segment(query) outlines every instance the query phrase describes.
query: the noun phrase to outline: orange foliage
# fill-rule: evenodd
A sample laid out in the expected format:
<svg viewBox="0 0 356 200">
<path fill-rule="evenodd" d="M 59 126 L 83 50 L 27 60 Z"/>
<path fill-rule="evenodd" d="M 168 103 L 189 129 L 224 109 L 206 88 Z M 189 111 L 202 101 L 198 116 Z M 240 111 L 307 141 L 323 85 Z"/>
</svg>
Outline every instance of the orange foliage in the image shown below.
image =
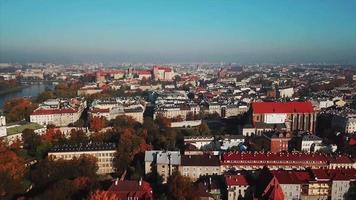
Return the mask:
<svg viewBox="0 0 356 200">
<path fill-rule="evenodd" d="M 90 124 L 90 129 L 95 130 L 93 131 L 98 131 L 106 127 L 107 121 L 104 117 L 93 117 L 92 119 L 91 117 Z"/>
<path fill-rule="evenodd" d="M 81 188 L 82 188 L 88 185 L 92 182 L 90 178 L 89 177 L 81 176 L 82 177 L 78 177 L 73 180 L 73 183 L 76 187 Z"/>
<path fill-rule="evenodd" d="M 51 142 L 51 141 L 59 139 L 64 137 L 64 136 L 58 129 L 54 128 L 48 128 L 44 134 L 40 136 L 42 140 Z"/>
<path fill-rule="evenodd" d="M 5 102 L 4 108 L 4 112 L 6 115 L 7 120 L 10 122 L 23 120 L 24 119 L 28 119 L 30 115 L 36 107 L 36 105 L 32 104 L 32 103 L 29 99 L 23 98 L 16 98 L 9 101 Z"/>
<path fill-rule="evenodd" d="M 93 192 L 92 192 L 89 197 L 88 199 L 91 200 L 119 200 L 119 197 L 114 193 L 106 191 L 97 190 Z"/>
<path fill-rule="evenodd" d="M 8 148 L 2 140 L 0 140 L 0 172 L 3 173 L 8 173 L 11 177 L 13 180 L 18 181 L 24 177 L 25 173 L 25 164 L 24 160 L 15 153 Z"/>
</svg>

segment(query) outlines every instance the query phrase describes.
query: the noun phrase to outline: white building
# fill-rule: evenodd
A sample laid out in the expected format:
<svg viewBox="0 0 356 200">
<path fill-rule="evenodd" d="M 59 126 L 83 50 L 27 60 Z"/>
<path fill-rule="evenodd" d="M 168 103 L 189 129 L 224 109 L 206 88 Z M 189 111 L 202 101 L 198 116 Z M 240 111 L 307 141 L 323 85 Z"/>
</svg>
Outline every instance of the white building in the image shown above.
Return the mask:
<svg viewBox="0 0 356 200">
<path fill-rule="evenodd" d="M 309 134 L 307 135 L 305 135 L 301 138 L 300 147 L 299 146 L 300 151 L 309 152 L 313 152 L 317 150 L 316 146 L 320 146 L 322 143 L 322 139 L 315 135 Z"/>
<path fill-rule="evenodd" d="M 145 103 L 140 99 L 129 98 L 125 99 L 119 98 L 115 98 L 117 99 L 108 99 L 94 100 L 90 108 L 89 113 L 90 117 L 104 117 L 108 120 L 110 120 L 114 119 L 118 116 L 122 116 L 123 115 L 131 117 L 136 121 L 140 123 L 143 123 L 143 114 L 145 110 Z"/>
<path fill-rule="evenodd" d="M 5 116 L 0 116 L 0 137 L 5 137 L 7 135 L 6 124 L 6 120 Z"/>
<path fill-rule="evenodd" d="M 247 193 L 248 193 L 249 184 L 247 180 L 243 175 L 238 174 L 236 175 L 226 175 L 224 176 L 226 185 L 227 185 L 228 199 L 229 200 L 236 200 L 240 198 L 245 198 Z"/>
<path fill-rule="evenodd" d="M 80 119 L 82 113 L 86 107 L 86 100 L 79 98 L 73 98 L 68 100 L 66 99 L 51 99 L 44 102 L 35 110 L 33 112 L 30 116 L 30 122 L 37 123 L 41 125 L 48 125 L 63 126 L 67 126 L 72 123 L 74 123 Z"/>
<path fill-rule="evenodd" d="M 294 93 L 294 89 L 292 88 L 285 88 L 277 90 L 279 91 L 279 96 L 283 98 L 290 98 L 292 97 Z"/>
</svg>

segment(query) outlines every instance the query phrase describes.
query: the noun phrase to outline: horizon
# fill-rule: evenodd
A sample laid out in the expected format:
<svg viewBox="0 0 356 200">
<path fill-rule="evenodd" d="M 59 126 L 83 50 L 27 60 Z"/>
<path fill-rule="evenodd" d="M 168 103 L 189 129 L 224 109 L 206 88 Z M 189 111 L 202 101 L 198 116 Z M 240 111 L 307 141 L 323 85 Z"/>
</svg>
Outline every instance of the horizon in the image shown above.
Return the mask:
<svg viewBox="0 0 356 200">
<path fill-rule="evenodd" d="M 176 2 L 156 1 L 152 2 L 140 1 L 113 1 L 109 0 L 101 1 L 13 1 L 1 0 L 0 5 L 0 63 L 155 63 L 230 63 L 247 64 L 268 63 L 272 64 L 313 63 L 342 64 L 356 64 L 356 23 L 354 23 L 356 5 L 355 1 L 347 0 L 339 2 L 329 0 L 323 1 L 283 1 L 279 0 L 264 2 L 254 0 L 246 2 L 236 1 L 182 1 Z"/>
</svg>

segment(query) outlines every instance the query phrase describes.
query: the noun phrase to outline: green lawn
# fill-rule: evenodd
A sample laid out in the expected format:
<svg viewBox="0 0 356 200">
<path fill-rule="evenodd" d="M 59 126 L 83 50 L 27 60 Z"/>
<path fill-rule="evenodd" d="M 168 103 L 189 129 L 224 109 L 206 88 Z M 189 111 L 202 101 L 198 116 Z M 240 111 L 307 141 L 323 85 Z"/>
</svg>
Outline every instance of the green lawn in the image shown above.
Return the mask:
<svg viewBox="0 0 356 200">
<path fill-rule="evenodd" d="M 10 128 L 7 129 L 7 135 L 11 135 L 23 132 L 23 130 L 28 129 L 32 129 L 34 130 L 39 129 L 44 127 L 36 123 L 28 123 L 26 124 Z"/>
</svg>

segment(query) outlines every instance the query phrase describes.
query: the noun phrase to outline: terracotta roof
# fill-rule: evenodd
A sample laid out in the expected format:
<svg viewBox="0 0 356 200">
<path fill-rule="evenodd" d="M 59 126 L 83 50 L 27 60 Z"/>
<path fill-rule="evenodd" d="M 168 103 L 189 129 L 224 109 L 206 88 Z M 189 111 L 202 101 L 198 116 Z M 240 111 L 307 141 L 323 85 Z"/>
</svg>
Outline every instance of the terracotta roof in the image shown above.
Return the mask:
<svg viewBox="0 0 356 200">
<path fill-rule="evenodd" d="M 262 161 L 260 162 L 252 163 L 255 165 L 272 165 L 274 164 L 279 165 L 283 164 L 290 165 L 297 165 L 300 163 L 308 162 L 312 161 L 316 164 L 326 164 L 328 160 L 326 155 L 322 154 L 314 153 L 292 153 L 280 152 L 276 153 L 264 152 L 239 152 L 231 153 L 232 152 L 223 154 L 222 159 L 222 164 L 228 165 L 231 164 L 235 164 L 238 162 L 239 165 L 248 165 L 252 164 L 248 161 Z M 275 163 L 269 162 L 270 161 L 275 161 Z"/>
<path fill-rule="evenodd" d="M 63 109 L 46 109 L 38 108 L 40 109 L 36 109 L 31 115 L 43 115 L 58 114 L 71 113 L 75 113 L 79 111 L 76 109 L 65 108 Z"/>
<path fill-rule="evenodd" d="M 245 176 L 241 175 L 226 175 L 224 176 L 226 184 L 229 186 L 233 186 L 237 185 L 242 186 L 247 186 L 249 185 L 247 180 L 246 180 Z"/>
<path fill-rule="evenodd" d="M 261 114 L 266 113 L 310 113 L 314 112 L 313 107 L 311 102 L 307 101 L 305 102 L 253 102 L 252 105 L 253 113 Z"/>
<path fill-rule="evenodd" d="M 277 179 L 280 184 L 300 184 L 304 182 L 300 179 L 298 179 L 298 177 L 294 171 L 289 171 L 280 170 L 276 171 L 272 171 L 272 173 Z"/>
<path fill-rule="evenodd" d="M 328 156 L 327 158 L 330 163 L 347 163 L 351 164 L 354 163 L 352 159 L 348 156 L 346 155 L 338 155 L 334 156 Z"/>
<path fill-rule="evenodd" d="M 158 66 L 154 66 L 154 69 L 159 70 L 164 70 L 166 72 L 170 72 L 173 70 L 171 68 L 167 67 Z"/>
<path fill-rule="evenodd" d="M 121 180 L 116 180 L 110 187 L 108 191 L 114 193 L 118 195 L 119 199 L 128 199 L 128 197 L 135 197 L 140 200 L 142 199 L 153 200 L 152 189 L 149 183 L 145 181 L 141 181 Z"/>
</svg>

